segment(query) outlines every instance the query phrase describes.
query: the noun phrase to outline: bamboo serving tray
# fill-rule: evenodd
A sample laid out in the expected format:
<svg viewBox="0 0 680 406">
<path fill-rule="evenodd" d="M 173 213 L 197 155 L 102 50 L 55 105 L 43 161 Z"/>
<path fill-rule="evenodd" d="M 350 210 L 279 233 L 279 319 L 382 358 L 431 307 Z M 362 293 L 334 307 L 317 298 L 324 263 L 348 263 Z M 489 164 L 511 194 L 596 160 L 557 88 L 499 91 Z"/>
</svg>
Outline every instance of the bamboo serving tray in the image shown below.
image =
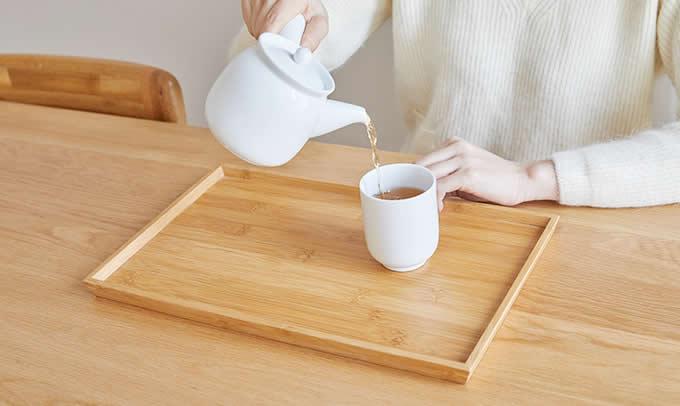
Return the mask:
<svg viewBox="0 0 680 406">
<path fill-rule="evenodd" d="M 422 269 L 400 274 L 386 270 L 369 255 L 364 241 L 358 188 L 222 166 L 205 176 L 104 262 L 83 281 L 99 296 L 218 326 L 340 355 L 465 384 L 474 372 L 554 230 L 558 218 L 510 208 L 451 200 L 440 216 L 440 240 L 438 250 Z"/>
</svg>

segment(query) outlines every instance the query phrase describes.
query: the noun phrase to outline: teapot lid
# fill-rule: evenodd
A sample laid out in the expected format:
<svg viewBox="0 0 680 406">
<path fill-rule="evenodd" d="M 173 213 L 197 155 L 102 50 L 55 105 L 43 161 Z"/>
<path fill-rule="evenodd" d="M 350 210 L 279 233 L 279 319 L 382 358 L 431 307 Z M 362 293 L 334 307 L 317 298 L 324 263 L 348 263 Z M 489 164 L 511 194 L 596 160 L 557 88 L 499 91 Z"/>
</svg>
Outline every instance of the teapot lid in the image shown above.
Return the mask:
<svg viewBox="0 0 680 406">
<path fill-rule="evenodd" d="M 266 57 L 279 72 L 285 77 L 314 95 L 325 96 L 333 92 L 335 85 L 333 78 L 325 67 L 314 57 L 309 49 L 301 47 L 294 42 L 280 35 L 269 33 L 262 33 L 258 41 L 260 50 L 261 49 Z"/>
</svg>

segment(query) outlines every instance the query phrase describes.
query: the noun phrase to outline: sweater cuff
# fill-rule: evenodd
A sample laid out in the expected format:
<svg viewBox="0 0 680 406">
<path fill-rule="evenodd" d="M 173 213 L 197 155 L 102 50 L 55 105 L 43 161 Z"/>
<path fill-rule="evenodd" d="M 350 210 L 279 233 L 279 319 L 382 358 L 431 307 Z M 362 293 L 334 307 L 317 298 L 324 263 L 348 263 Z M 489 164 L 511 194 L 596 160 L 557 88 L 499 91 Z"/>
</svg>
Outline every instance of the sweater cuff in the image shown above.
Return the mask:
<svg viewBox="0 0 680 406">
<path fill-rule="evenodd" d="M 588 176 L 588 167 L 584 152 L 579 150 L 572 150 L 554 153 L 552 157 L 555 167 L 559 190 L 559 203 L 563 205 L 581 206 L 591 204 L 593 197 L 591 182 Z"/>
</svg>

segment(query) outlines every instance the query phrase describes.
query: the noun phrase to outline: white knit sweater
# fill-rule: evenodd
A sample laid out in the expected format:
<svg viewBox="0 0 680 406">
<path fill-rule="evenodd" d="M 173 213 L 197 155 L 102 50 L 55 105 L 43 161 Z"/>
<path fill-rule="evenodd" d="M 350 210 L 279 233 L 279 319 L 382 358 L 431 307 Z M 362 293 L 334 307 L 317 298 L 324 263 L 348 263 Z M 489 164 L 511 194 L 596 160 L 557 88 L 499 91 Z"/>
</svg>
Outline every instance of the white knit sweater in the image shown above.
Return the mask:
<svg viewBox="0 0 680 406">
<path fill-rule="evenodd" d="M 510 160 L 532 160 L 552 158 L 557 171 L 560 204 L 609 207 L 644 206 L 680 202 L 680 121 L 661 128 L 649 128 L 654 77 L 664 69 L 677 89 L 680 84 L 680 0 L 364 0 L 324 0 L 329 16 L 330 33 L 315 53 L 329 69 L 335 69 L 345 62 L 384 21 L 393 16 L 395 75 L 403 116 L 411 133 L 403 151 L 417 153 L 429 153 L 448 138 L 456 135 Z M 236 51 L 253 43 L 247 32 L 243 29 L 232 49 Z"/>
</svg>

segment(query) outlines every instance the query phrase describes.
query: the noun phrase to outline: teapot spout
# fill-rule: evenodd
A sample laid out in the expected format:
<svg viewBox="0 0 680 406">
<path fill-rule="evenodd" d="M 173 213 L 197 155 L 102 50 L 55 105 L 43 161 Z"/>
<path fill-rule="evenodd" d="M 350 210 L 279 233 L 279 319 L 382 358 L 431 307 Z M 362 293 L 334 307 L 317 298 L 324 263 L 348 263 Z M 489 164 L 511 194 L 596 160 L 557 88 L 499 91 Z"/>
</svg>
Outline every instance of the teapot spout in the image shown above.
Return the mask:
<svg viewBox="0 0 680 406">
<path fill-rule="evenodd" d="M 369 117 L 364 108 L 359 106 L 354 105 L 333 100 L 327 100 L 322 107 L 317 124 L 313 133 L 313 137 L 325 134 L 353 123 L 362 123 L 367 125 L 369 121 Z"/>
</svg>

